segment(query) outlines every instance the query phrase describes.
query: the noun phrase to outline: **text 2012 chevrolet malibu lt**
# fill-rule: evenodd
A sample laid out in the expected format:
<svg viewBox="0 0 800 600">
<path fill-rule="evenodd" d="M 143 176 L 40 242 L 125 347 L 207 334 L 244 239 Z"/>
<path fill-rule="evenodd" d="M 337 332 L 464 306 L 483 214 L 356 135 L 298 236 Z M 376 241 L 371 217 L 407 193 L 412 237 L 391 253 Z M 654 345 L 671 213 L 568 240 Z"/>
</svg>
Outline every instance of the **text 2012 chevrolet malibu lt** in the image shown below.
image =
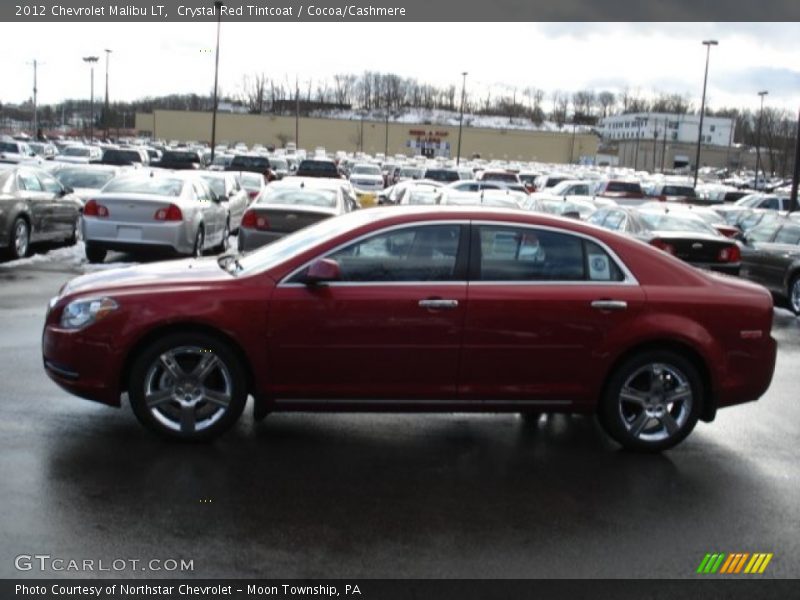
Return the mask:
<svg viewBox="0 0 800 600">
<path fill-rule="evenodd" d="M 777 348 L 771 333 L 773 306 L 769 293 L 760 286 L 699 270 L 639 241 L 580 222 L 519 211 L 479 208 L 410 207 L 362 210 L 321 222 L 247 255 L 160 263 L 87 275 L 71 280 L 51 302 L 43 336 L 44 367 L 52 380 L 76 395 L 118 407 L 126 391 L 135 415 L 147 428 L 183 440 L 209 439 L 223 433 L 240 417 L 248 395 L 254 396 L 256 418 L 273 411 L 439 411 L 596 413 L 608 434 L 628 449 L 658 451 L 675 445 L 689 434 L 699 419 L 711 421 L 719 408 L 759 399 L 771 383 Z"/>
</svg>

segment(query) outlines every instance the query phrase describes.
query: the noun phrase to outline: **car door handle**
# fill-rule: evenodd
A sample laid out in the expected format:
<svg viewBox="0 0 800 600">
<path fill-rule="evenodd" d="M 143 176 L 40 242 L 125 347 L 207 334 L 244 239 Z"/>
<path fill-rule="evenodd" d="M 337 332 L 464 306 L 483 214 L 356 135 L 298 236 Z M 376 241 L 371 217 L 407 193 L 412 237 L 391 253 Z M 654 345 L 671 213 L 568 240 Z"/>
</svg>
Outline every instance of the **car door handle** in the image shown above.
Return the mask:
<svg viewBox="0 0 800 600">
<path fill-rule="evenodd" d="M 453 299 L 423 299 L 418 302 L 418 304 L 421 308 L 434 309 L 453 309 L 458 307 L 458 301 Z"/>
<path fill-rule="evenodd" d="M 627 309 L 627 302 L 619 300 L 596 300 L 591 302 L 591 307 L 596 309 L 603 310 L 623 310 Z"/>
</svg>

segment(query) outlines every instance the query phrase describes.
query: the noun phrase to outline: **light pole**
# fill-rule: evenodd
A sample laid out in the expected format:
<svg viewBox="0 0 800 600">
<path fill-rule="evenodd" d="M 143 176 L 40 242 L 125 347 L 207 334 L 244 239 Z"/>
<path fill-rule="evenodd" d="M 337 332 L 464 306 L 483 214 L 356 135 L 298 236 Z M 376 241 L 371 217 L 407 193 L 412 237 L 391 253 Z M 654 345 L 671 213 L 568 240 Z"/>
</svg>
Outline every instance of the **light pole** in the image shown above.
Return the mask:
<svg viewBox="0 0 800 600">
<path fill-rule="evenodd" d="M 800 111 L 798 117 L 798 122 L 795 153 L 794 160 L 794 168 L 791 188 L 789 210 L 791 212 L 798 210 L 798 185 L 800 178 Z"/>
<path fill-rule="evenodd" d="M 755 189 L 758 189 L 759 183 L 758 176 L 759 178 L 760 164 L 760 147 L 761 131 L 763 115 L 764 96 L 768 94 L 767 89 L 757 92 L 761 99 L 761 103 L 757 128 L 756 151 L 757 157 L 755 179 Z"/>
<path fill-rule="evenodd" d="M 467 72 L 462 72 L 462 90 L 460 111 L 459 128 L 458 138 L 457 153 L 457 167 L 460 163 L 461 146 L 462 136 L 463 120 L 465 97 L 465 81 L 468 74 Z"/>
<path fill-rule="evenodd" d="M 224 3 L 220 0 L 216 0 L 214 3 L 215 10 L 217 14 L 217 28 L 216 43 L 215 64 L 214 85 L 213 96 L 212 119 L 211 144 L 211 150 L 210 161 L 213 163 L 215 157 L 216 135 L 216 121 L 218 105 L 218 81 L 219 59 L 220 30 L 221 28 L 221 9 Z"/>
<path fill-rule="evenodd" d="M 703 129 L 702 130 L 704 116 L 707 81 L 708 69 L 710 53 L 710 47 L 718 45 L 718 41 L 714 40 L 705 40 L 701 43 L 706 46 L 707 50 L 702 97 L 701 103 L 700 118 L 698 132 L 698 137 L 696 153 L 694 180 L 694 187 L 697 186 L 701 145 Z"/>
<path fill-rule="evenodd" d="M 299 81 L 296 75 L 296 87 L 295 110 L 295 149 L 299 148 L 299 111 L 300 107 L 299 94 Z"/>
<path fill-rule="evenodd" d="M 33 121 L 32 125 L 34 139 L 38 138 L 37 92 L 38 92 L 37 83 L 37 73 L 38 61 L 34 58 L 33 63 Z"/>
<path fill-rule="evenodd" d="M 105 136 L 108 137 L 108 123 L 109 101 L 109 58 L 112 50 L 108 49 L 103 50 L 106 54 L 105 87 L 105 96 L 103 116 L 103 123 L 105 131 Z"/>
<path fill-rule="evenodd" d="M 385 146 L 384 159 L 388 161 L 388 151 L 389 129 L 389 111 L 388 107 L 385 116 Z"/>
<path fill-rule="evenodd" d="M 90 56 L 86 57 L 83 57 L 83 61 L 90 64 L 90 79 L 91 83 L 90 92 L 90 143 L 94 142 L 93 141 L 94 113 L 94 108 L 93 104 L 94 100 L 94 65 L 98 62 L 99 58 L 96 56 Z"/>
</svg>

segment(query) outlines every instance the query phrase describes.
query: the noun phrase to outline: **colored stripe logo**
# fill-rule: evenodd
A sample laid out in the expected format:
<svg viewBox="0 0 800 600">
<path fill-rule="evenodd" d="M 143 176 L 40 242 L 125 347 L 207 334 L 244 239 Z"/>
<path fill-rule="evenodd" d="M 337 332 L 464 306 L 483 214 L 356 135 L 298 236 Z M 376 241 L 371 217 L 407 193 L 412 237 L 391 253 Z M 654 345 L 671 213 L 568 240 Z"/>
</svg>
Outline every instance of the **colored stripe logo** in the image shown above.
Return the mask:
<svg viewBox="0 0 800 600">
<path fill-rule="evenodd" d="M 773 553 L 707 553 L 702 560 L 696 571 L 699 574 L 762 574 L 773 557 Z"/>
</svg>

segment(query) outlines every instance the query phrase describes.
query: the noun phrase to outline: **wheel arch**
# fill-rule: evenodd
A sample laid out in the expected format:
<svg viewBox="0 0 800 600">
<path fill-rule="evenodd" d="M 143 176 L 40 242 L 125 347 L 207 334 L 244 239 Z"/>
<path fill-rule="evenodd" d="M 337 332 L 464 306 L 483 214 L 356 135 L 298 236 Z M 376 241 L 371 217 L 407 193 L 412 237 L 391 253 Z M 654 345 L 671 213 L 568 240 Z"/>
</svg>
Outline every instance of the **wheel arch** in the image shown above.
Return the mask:
<svg viewBox="0 0 800 600">
<path fill-rule="evenodd" d="M 152 329 L 139 338 L 125 357 L 119 378 L 120 392 L 128 391 L 128 382 L 133 364 L 139 355 L 150 345 L 163 336 L 179 333 L 202 333 L 215 338 L 229 347 L 239 360 L 245 374 L 247 393 L 252 395 L 255 385 L 254 370 L 245 352 L 235 339 L 221 330 L 207 324 L 194 322 L 182 322 L 166 324 Z"/>
<path fill-rule="evenodd" d="M 601 391 L 600 398 L 604 398 L 610 381 L 613 375 L 625 361 L 645 352 L 656 351 L 671 351 L 685 358 L 697 369 L 703 388 L 703 403 L 701 407 L 700 419 L 705 422 L 711 422 L 715 419 L 717 405 L 714 393 L 714 387 L 706 358 L 688 344 L 679 340 L 667 338 L 661 338 L 642 342 L 628 349 L 616 358 L 610 366 L 605 375 Z M 598 402 L 598 410 L 602 403 Z"/>
</svg>

